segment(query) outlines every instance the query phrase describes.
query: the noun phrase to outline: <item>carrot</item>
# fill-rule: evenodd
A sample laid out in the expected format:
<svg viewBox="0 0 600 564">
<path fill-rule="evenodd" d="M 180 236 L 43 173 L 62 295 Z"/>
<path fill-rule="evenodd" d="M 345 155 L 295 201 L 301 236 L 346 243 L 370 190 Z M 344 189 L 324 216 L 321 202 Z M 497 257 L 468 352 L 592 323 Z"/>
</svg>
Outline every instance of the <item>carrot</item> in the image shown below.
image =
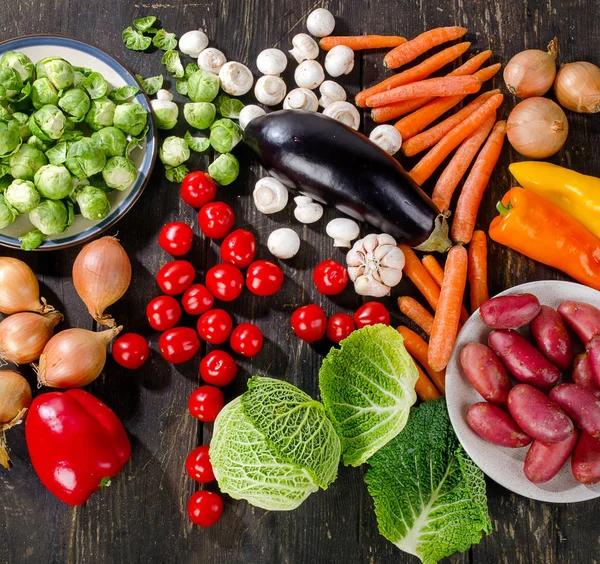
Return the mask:
<svg viewBox="0 0 600 564">
<path fill-rule="evenodd" d="M 424 372 L 422 368 L 415 362 L 416 367 L 418 372 L 418 379 L 415 385 L 415 391 L 419 397 L 422 401 L 426 401 L 438 399 L 441 397 L 437 389 L 431 381 Z"/>
<path fill-rule="evenodd" d="M 464 27 L 440 27 L 425 32 L 413 39 L 395 48 L 387 54 L 384 59 L 384 64 L 387 68 L 394 69 L 399 67 L 413 60 L 430 49 L 443 43 L 457 39 L 465 35 L 467 31 Z"/>
<path fill-rule="evenodd" d="M 467 277 L 467 250 L 462 246 L 458 245 L 451 248 L 448 254 L 445 269 L 445 274 L 438 305 L 436 310 L 428 352 L 428 363 L 431 368 L 439 372 L 446 368 L 452 353 L 459 327 L 460 309 L 464 295 Z"/>
<path fill-rule="evenodd" d="M 398 298 L 398 305 L 401 312 L 418 326 L 428 335 L 430 336 L 433 322 L 433 315 L 426 310 L 421 304 L 411 297 L 405 296 Z"/>
<path fill-rule="evenodd" d="M 439 178 L 434 188 L 432 195 L 432 200 L 441 212 L 448 211 L 454 191 L 489 134 L 496 120 L 495 114 L 487 120 L 482 126 L 465 139 L 448 164 Z"/>
<path fill-rule="evenodd" d="M 436 371 L 431 368 L 428 363 L 428 356 L 429 346 L 420 336 L 408 328 L 401 325 L 398 329 L 404 340 L 404 345 L 408 353 L 422 365 L 441 394 L 445 396 L 445 371 Z"/>
<path fill-rule="evenodd" d="M 506 133 L 506 121 L 497 122 L 475 161 L 462 189 L 456 208 L 451 234 L 454 241 L 464 243 L 470 242 L 473 232 L 479 207 L 484 193 L 492 173 L 499 159 Z"/>
<path fill-rule="evenodd" d="M 479 308 L 483 303 L 489 299 L 487 276 L 487 241 L 485 232 L 481 230 L 476 230 L 473 234 L 468 250 L 468 278 L 470 289 L 470 297 L 471 311 L 473 312 Z"/>
<path fill-rule="evenodd" d="M 398 247 L 403 251 L 405 258 L 404 272 L 420 291 L 435 312 L 440 294 L 440 290 L 434 279 L 430 275 L 424 267 L 412 249 L 406 245 L 402 244 Z"/>
<path fill-rule="evenodd" d="M 367 49 L 393 48 L 407 42 L 406 38 L 399 36 L 369 35 L 363 35 L 361 36 L 331 36 L 323 37 L 319 42 L 320 46 L 323 50 L 328 51 L 334 47 L 340 45 L 346 46 L 355 51 Z"/>
<path fill-rule="evenodd" d="M 424 79 L 447 64 L 455 60 L 467 51 L 471 44 L 470 42 L 464 42 L 452 46 L 430 57 L 421 63 L 403 72 L 394 75 L 373 86 L 358 93 L 355 98 L 356 104 L 361 107 L 364 107 L 367 98 L 375 94 L 380 93 L 405 84 Z M 327 38 L 323 38 L 320 43 L 322 43 Z"/>
<path fill-rule="evenodd" d="M 465 139 L 493 115 L 504 99 L 502 94 L 496 94 L 489 99 L 479 108 L 474 113 L 469 116 L 460 124 L 444 136 L 413 168 L 409 174 L 417 184 L 421 185 L 427 180 L 450 153 L 453 150 L 461 144 L 464 139 Z"/>
</svg>

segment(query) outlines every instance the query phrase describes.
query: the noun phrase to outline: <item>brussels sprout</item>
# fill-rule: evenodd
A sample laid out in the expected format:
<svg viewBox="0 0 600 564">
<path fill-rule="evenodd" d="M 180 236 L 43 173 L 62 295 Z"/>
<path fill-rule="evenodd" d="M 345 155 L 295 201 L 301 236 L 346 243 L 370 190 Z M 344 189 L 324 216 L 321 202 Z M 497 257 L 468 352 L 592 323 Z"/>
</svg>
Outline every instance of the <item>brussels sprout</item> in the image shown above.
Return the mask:
<svg viewBox="0 0 600 564">
<path fill-rule="evenodd" d="M 178 93 L 184 96 L 188 96 L 188 88 L 187 79 L 183 78 L 180 78 L 176 80 L 176 89 Z"/>
<path fill-rule="evenodd" d="M 7 122 L 0 122 L 0 157 L 5 157 L 9 155 L 19 147 L 21 143 L 20 127 L 14 119 Z"/>
<path fill-rule="evenodd" d="M 156 99 L 151 101 L 151 105 L 155 118 L 158 129 L 167 130 L 172 129 L 176 125 L 179 112 L 178 106 L 174 103 L 172 94 L 166 90 L 159 90 Z"/>
<path fill-rule="evenodd" d="M 10 168 L 7 164 L 1 163 L 0 164 L 0 179 L 4 179 L 5 177 L 10 176 Z M 4 191 L 1 186 L 0 188 L 0 192 L 4 192 Z"/>
<path fill-rule="evenodd" d="M 122 33 L 122 39 L 128 49 L 136 51 L 143 51 L 147 49 L 151 44 L 151 38 L 143 35 L 141 33 L 129 26 Z"/>
<path fill-rule="evenodd" d="M 227 118 L 223 118 L 214 122 L 210 129 L 210 141 L 212 148 L 221 153 L 230 153 L 236 145 L 242 140 L 242 131 L 240 127 L 231 120 Z"/>
<path fill-rule="evenodd" d="M 112 126 L 114 122 L 114 118 L 116 106 L 112 101 L 105 97 L 97 99 L 91 101 L 90 109 L 85 119 L 86 124 L 95 131 L 97 131 L 105 127 Z"/>
<path fill-rule="evenodd" d="M 182 182 L 189 172 L 189 169 L 185 165 L 181 165 L 176 167 L 165 166 L 165 175 L 167 179 L 171 182 L 178 183 Z"/>
<path fill-rule="evenodd" d="M 46 152 L 46 155 L 50 164 L 57 165 L 62 164 L 66 162 L 68 149 L 71 143 L 72 142 L 61 141 L 53 147 Z"/>
<path fill-rule="evenodd" d="M 8 172 L 5 172 L 4 168 L 9 170 L 8 166 L 4 165 L 0 165 L 0 167 L 4 170 L 0 170 L 0 194 L 3 194 L 8 186 L 12 183 L 13 179 Z"/>
<path fill-rule="evenodd" d="M 108 89 L 108 83 L 100 73 L 96 72 L 92 72 L 89 76 L 84 79 L 81 85 L 87 92 L 89 96 L 92 100 L 101 98 L 107 95 Z"/>
<path fill-rule="evenodd" d="M 6 200 L 4 195 L 0 194 L 0 229 L 7 227 L 15 221 L 18 214 Z"/>
<path fill-rule="evenodd" d="M 148 132 L 149 128 L 147 125 L 142 132 L 136 137 L 132 137 L 127 144 L 126 151 L 125 150 L 126 155 L 125 156 L 129 157 L 130 153 L 135 149 L 142 146 L 144 140 Z"/>
<path fill-rule="evenodd" d="M 102 189 L 106 193 L 112 192 L 114 189 L 107 186 L 103 178 L 102 173 L 98 173 L 93 175 L 87 179 L 88 184 L 91 186 Z"/>
<path fill-rule="evenodd" d="M 129 85 L 125 85 L 114 90 L 109 93 L 108 97 L 116 104 L 120 104 L 129 101 L 138 94 L 140 90 L 137 86 Z"/>
<path fill-rule="evenodd" d="M 127 139 L 124 133 L 119 129 L 111 125 L 92 134 L 92 139 L 94 139 L 102 149 L 107 157 L 124 156 L 127 145 Z"/>
<path fill-rule="evenodd" d="M 139 103 L 124 103 L 116 107 L 114 114 L 114 126 L 120 129 L 126 133 L 134 136 L 139 135 L 146 125 L 147 119 L 147 112 Z"/>
<path fill-rule="evenodd" d="M 46 156 L 40 149 L 28 144 L 23 144 L 16 152 L 12 154 L 9 160 L 10 171 L 11 177 L 26 180 L 33 180 L 35 173 L 39 168 L 48 163 Z"/>
<path fill-rule="evenodd" d="M 57 200 L 42 200 L 40 204 L 29 213 L 29 219 L 33 226 L 45 235 L 51 235 L 63 233 L 70 223 L 69 210 L 63 201 Z"/>
<path fill-rule="evenodd" d="M 102 176 L 107 186 L 110 188 L 122 191 L 127 189 L 133 185 L 137 178 L 137 169 L 131 161 L 125 157 L 120 156 L 116 156 L 109 159 L 102 171 Z"/>
<path fill-rule="evenodd" d="M 214 181 L 223 186 L 230 184 L 235 181 L 239 174 L 239 163 L 235 156 L 229 153 L 225 153 L 220 155 L 215 161 L 208 166 L 208 173 Z"/>
<path fill-rule="evenodd" d="M 57 105 L 59 100 L 58 91 L 46 76 L 42 78 L 39 78 L 33 82 L 31 94 L 31 98 L 34 108 L 38 109 L 48 104 Z"/>
<path fill-rule="evenodd" d="M 0 101 L 0 121 L 7 122 L 13 119 L 7 103 L 6 101 Z"/>
<path fill-rule="evenodd" d="M 241 111 L 244 107 L 244 104 L 240 100 L 235 98 L 231 98 L 227 96 L 227 97 L 222 98 L 218 104 L 215 102 L 218 112 L 222 117 L 227 118 L 238 119 Z"/>
<path fill-rule="evenodd" d="M 23 83 L 30 82 L 33 80 L 34 70 L 34 66 L 31 60 L 24 53 L 13 51 L 5 52 L 0 59 L 0 67 L 10 67 L 19 73 L 20 76 Z"/>
<path fill-rule="evenodd" d="M 41 167 L 34 175 L 34 182 L 37 189 L 43 197 L 54 200 L 59 200 L 67 197 L 72 192 L 72 179 L 71 175 L 65 166 L 49 164 Z"/>
<path fill-rule="evenodd" d="M 163 164 L 173 167 L 177 167 L 182 164 L 190 158 L 190 151 L 185 139 L 175 136 L 170 136 L 165 139 L 160 149 L 159 156 L 160 159 Z"/>
<path fill-rule="evenodd" d="M 175 33 L 170 33 L 163 29 L 160 29 L 155 35 L 152 41 L 153 45 L 161 50 L 166 51 L 173 50 L 177 48 L 178 41 L 177 41 Z"/>
<path fill-rule="evenodd" d="M 135 19 L 133 23 L 136 28 L 141 32 L 145 32 L 153 26 L 156 21 L 156 16 L 148 16 Z"/>
<path fill-rule="evenodd" d="M 198 70 L 190 75 L 188 79 L 188 97 L 194 102 L 212 102 L 216 97 L 219 91 L 220 85 L 219 77 L 216 75 L 202 70 Z"/>
<path fill-rule="evenodd" d="M 0 100 L 7 99 L 10 101 L 18 97 L 23 87 L 23 82 L 19 73 L 11 67 L 5 66 L 7 67 L 0 67 Z"/>
<path fill-rule="evenodd" d="M 45 240 L 45 235 L 38 230 L 39 229 L 34 229 L 20 237 L 18 239 L 21 243 L 21 248 L 24 250 L 29 251 L 37 249 Z"/>
<path fill-rule="evenodd" d="M 186 103 L 184 106 L 184 117 L 188 124 L 197 129 L 203 130 L 209 128 L 214 122 L 216 114 L 216 108 L 212 103 L 204 102 L 198 102 L 196 103 Z"/>
<path fill-rule="evenodd" d="M 156 94 L 163 86 L 164 79 L 162 75 L 151 77 L 145 79 L 140 75 L 136 74 L 136 78 L 141 85 L 144 92 L 149 96 Z"/>
<path fill-rule="evenodd" d="M 64 93 L 58 102 L 58 106 L 76 122 L 81 122 L 86 116 L 90 108 L 91 104 L 90 98 L 85 91 L 79 88 L 72 88 Z"/>
<path fill-rule="evenodd" d="M 85 179 L 92 175 L 102 171 L 106 163 L 106 156 L 96 141 L 91 138 L 83 138 L 72 143 L 68 149 L 65 165 L 71 173 L 73 175 L 80 179 Z"/>
<path fill-rule="evenodd" d="M 67 61 L 59 57 L 49 57 L 39 61 L 36 65 L 36 75 L 38 79 L 40 78 L 47 77 L 54 86 L 59 90 L 67 89 L 73 85 L 74 77 L 74 69 Z"/>
<path fill-rule="evenodd" d="M 197 63 L 188 63 L 185 68 L 185 77 L 186 79 L 190 77 L 191 75 L 199 70 L 199 67 Z"/>
<path fill-rule="evenodd" d="M 65 116 L 61 110 L 56 106 L 48 104 L 44 106 L 31 115 L 28 124 L 32 133 L 43 141 L 47 141 L 58 140 L 63 134 L 67 125 Z"/>
<path fill-rule="evenodd" d="M 82 216 L 86 219 L 98 221 L 105 218 L 110 212 L 111 206 L 106 194 L 102 189 L 92 186 L 85 186 L 76 190 L 75 199 L 79 207 Z"/>
<path fill-rule="evenodd" d="M 167 50 L 160 61 L 164 64 L 167 70 L 177 78 L 181 78 L 184 77 L 185 73 L 183 66 L 180 59 L 179 52 L 176 50 Z"/>
<path fill-rule="evenodd" d="M 79 71 L 75 70 L 74 73 L 73 87 L 76 88 L 81 88 L 82 84 L 85 79 L 86 78 L 84 74 Z"/>
<path fill-rule="evenodd" d="M 44 141 L 35 135 L 31 135 L 27 141 L 27 145 L 28 144 L 38 149 L 44 153 L 51 149 L 53 142 L 49 141 Z"/>
<path fill-rule="evenodd" d="M 84 135 L 83 131 L 79 130 L 72 130 L 68 131 L 65 131 L 60 141 L 62 142 L 65 141 L 76 141 L 84 137 Z M 66 127 L 70 124 L 70 120 L 68 118 Z"/>
<path fill-rule="evenodd" d="M 27 213 L 34 209 L 40 202 L 40 195 L 33 182 L 19 179 L 15 179 L 8 187 L 4 194 L 6 200 L 18 213 Z"/>
<path fill-rule="evenodd" d="M 189 130 L 185 135 L 185 139 L 190 149 L 196 152 L 203 152 L 207 150 L 210 146 L 210 139 L 205 137 L 193 137 Z"/>
<path fill-rule="evenodd" d="M 20 135 L 22 140 L 29 138 L 32 134 L 29 128 L 28 123 L 29 117 L 27 114 L 20 112 L 16 112 L 12 114 L 12 119 L 18 123 Z"/>
</svg>

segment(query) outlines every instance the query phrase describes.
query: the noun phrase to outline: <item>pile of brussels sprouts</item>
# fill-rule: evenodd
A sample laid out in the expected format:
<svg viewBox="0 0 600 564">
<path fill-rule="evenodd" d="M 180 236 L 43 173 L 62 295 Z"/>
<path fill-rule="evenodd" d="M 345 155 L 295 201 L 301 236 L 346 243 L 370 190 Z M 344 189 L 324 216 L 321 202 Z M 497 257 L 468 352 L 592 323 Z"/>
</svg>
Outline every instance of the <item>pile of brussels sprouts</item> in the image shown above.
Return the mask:
<svg viewBox="0 0 600 564">
<path fill-rule="evenodd" d="M 112 209 L 106 193 L 130 188 L 137 179 L 137 169 L 129 158 L 131 151 L 141 144 L 148 130 L 146 110 L 139 104 L 131 101 L 140 89 L 128 85 L 113 90 L 102 75 L 87 68 L 77 67 L 58 57 L 48 57 L 34 64 L 24 53 L 14 51 L 3 54 L 0 60 L 0 230 L 12 224 L 19 215 L 28 213 L 33 229 L 19 238 L 24 249 L 31 250 L 42 244 L 47 236 L 64 233 L 78 213 L 88 220 L 103 220 Z"/>
</svg>

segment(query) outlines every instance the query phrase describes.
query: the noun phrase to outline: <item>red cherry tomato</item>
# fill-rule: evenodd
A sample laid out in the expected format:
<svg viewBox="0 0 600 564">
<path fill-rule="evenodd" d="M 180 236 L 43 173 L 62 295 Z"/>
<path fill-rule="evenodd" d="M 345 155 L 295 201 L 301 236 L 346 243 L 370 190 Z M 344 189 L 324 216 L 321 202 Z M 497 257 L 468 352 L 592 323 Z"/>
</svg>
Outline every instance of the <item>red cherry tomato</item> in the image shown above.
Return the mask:
<svg viewBox="0 0 600 564">
<path fill-rule="evenodd" d="M 325 260 L 317 265 L 313 273 L 313 280 L 319 292 L 325 295 L 336 295 L 343 291 L 348 282 L 348 274 L 346 268 L 339 263 L 333 260 Z"/>
<path fill-rule="evenodd" d="M 326 332 L 327 320 L 325 313 L 322 308 L 314 304 L 310 304 L 296 309 L 292 315 L 291 320 L 291 325 L 294 332 L 301 340 L 308 342 L 314 342 L 323 338 Z"/>
<path fill-rule="evenodd" d="M 114 359 L 119 365 L 132 370 L 139 368 L 146 362 L 150 355 L 150 350 L 147 341 L 141 335 L 133 333 L 127 333 L 122 335 L 113 343 L 112 350 L 112 354 Z"/>
<path fill-rule="evenodd" d="M 213 344 L 221 344 L 227 340 L 231 332 L 233 325 L 232 319 L 228 313 L 221 309 L 211 309 L 200 316 L 197 325 L 197 329 L 198 333 L 202 339 Z"/>
<path fill-rule="evenodd" d="M 183 179 L 181 187 L 181 198 L 189 205 L 196 208 L 200 208 L 215 198 L 216 194 L 216 184 L 208 174 L 202 171 L 192 171 Z"/>
<path fill-rule="evenodd" d="M 200 228 L 204 235 L 210 238 L 219 239 L 225 237 L 234 225 L 235 219 L 234 212 L 230 206 L 223 202 L 212 202 L 203 206 L 199 211 L 198 216 Z"/>
<path fill-rule="evenodd" d="M 164 331 L 173 327 L 179 322 L 182 313 L 180 305 L 176 299 L 170 296 L 161 295 L 155 298 L 150 301 L 146 309 L 146 315 L 149 323 L 152 328 L 158 331 Z"/>
<path fill-rule="evenodd" d="M 208 483 L 214 481 L 215 478 L 211 462 L 209 456 L 209 445 L 203 445 L 193 450 L 188 456 L 186 460 L 186 471 L 190 477 L 200 483 Z"/>
<path fill-rule="evenodd" d="M 256 295 L 261 296 L 269 296 L 278 292 L 282 285 L 284 280 L 283 272 L 280 267 L 269 261 L 263 260 L 259 260 L 250 264 L 246 276 L 246 284 L 249 290 Z"/>
<path fill-rule="evenodd" d="M 189 499 L 187 509 L 190 520 L 195 524 L 205 528 L 214 525 L 220 518 L 223 512 L 223 502 L 221 497 L 217 494 L 206 490 L 195 492 Z"/>
<path fill-rule="evenodd" d="M 220 249 L 221 258 L 223 262 L 230 263 L 240 268 L 246 268 L 254 259 L 256 252 L 256 241 L 252 232 L 241 229 L 236 229 L 225 238 Z"/>
<path fill-rule="evenodd" d="M 327 325 L 327 338 L 336 344 L 349 336 L 356 328 L 354 320 L 350 315 L 343 313 L 338 313 L 329 318 Z"/>
<path fill-rule="evenodd" d="M 163 332 L 159 339 L 159 348 L 162 355 L 167 361 L 176 364 L 187 362 L 197 353 L 200 347 L 200 342 L 196 333 L 193 329 L 185 327 L 176 327 Z"/>
<path fill-rule="evenodd" d="M 213 267 L 208 270 L 205 283 L 209 291 L 218 299 L 229 302 L 235 300 L 242 292 L 244 285 L 244 278 L 242 272 L 235 266 L 231 264 L 222 264 Z"/>
<path fill-rule="evenodd" d="M 263 345 L 263 335 L 259 327 L 251 323 L 242 323 L 235 328 L 232 333 L 230 339 L 230 345 L 233 351 L 245 357 L 252 357 L 259 353 Z"/>
<path fill-rule="evenodd" d="M 208 385 L 202 385 L 194 390 L 190 396 L 188 402 L 188 409 L 192 416 L 201 421 L 206 422 L 213 422 L 224 405 L 224 398 L 220 389 L 216 387 Z"/>
<path fill-rule="evenodd" d="M 237 366 L 233 358 L 226 351 L 214 350 L 207 354 L 202 360 L 200 364 L 200 374 L 203 380 L 208 384 L 216 386 L 227 386 L 235 377 L 238 370 Z"/>
<path fill-rule="evenodd" d="M 214 297 L 203 284 L 192 284 L 185 292 L 182 298 L 182 304 L 187 314 L 194 315 L 200 315 L 212 308 L 214 301 Z"/>
<path fill-rule="evenodd" d="M 195 277 L 195 270 L 190 262 L 183 260 L 175 260 L 164 265 L 157 273 L 157 281 L 159 286 L 164 293 L 171 296 L 177 295 L 183 293 L 192 283 Z"/>
<path fill-rule="evenodd" d="M 382 303 L 378 302 L 372 301 L 364 304 L 355 312 L 353 317 L 356 324 L 357 328 L 361 328 L 365 326 L 379 324 L 390 325 L 390 316 L 388 311 Z"/>
<path fill-rule="evenodd" d="M 160 247 L 165 251 L 173 256 L 182 256 L 186 254 L 190 251 L 193 241 L 193 231 L 191 227 L 184 223 L 180 222 L 173 222 L 166 225 L 161 229 L 158 240 Z"/>
</svg>

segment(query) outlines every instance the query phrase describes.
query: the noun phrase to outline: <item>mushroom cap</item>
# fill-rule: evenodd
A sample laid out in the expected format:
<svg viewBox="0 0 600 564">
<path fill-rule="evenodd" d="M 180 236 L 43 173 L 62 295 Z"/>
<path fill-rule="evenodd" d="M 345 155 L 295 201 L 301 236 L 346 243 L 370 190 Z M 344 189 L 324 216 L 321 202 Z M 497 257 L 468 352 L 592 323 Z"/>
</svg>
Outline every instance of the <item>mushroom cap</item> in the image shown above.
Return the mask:
<svg viewBox="0 0 600 564">
<path fill-rule="evenodd" d="M 267 106 L 273 106 L 282 102 L 286 95 L 287 89 L 285 82 L 280 76 L 266 75 L 259 78 L 256 83 L 254 91 L 257 101 Z"/>
<path fill-rule="evenodd" d="M 258 210 L 266 214 L 276 213 L 284 209 L 287 204 L 289 195 L 286 187 L 278 180 L 272 177 L 263 177 L 256 182 L 253 194 L 253 199 Z"/>
<path fill-rule="evenodd" d="M 402 134 L 393 126 L 385 124 L 381 124 L 373 129 L 369 136 L 370 140 L 388 153 L 392 155 L 400 150 L 402 143 Z"/>
<path fill-rule="evenodd" d="M 314 92 L 306 88 L 296 88 L 289 92 L 284 100 L 283 105 L 284 109 L 298 110 L 300 109 L 308 111 L 317 111 L 318 107 L 318 100 Z"/>
<path fill-rule="evenodd" d="M 287 57 L 281 50 L 274 48 L 270 48 L 262 51 L 257 58 L 257 67 L 260 72 L 265 75 L 275 75 L 277 76 L 284 72 L 284 71 L 287 66 Z"/>
<path fill-rule="evenodd" d="M 301 88 L 316 89 L 323 81 L 325 77 L 323 68 L 319 62 L 314 60 L 306 60 L 299 64 L 294 73 L 294 78 L 297 85 Z"/>
<path fill-rule="evenodd" d="M 346 101 L 337 101 L 329 105 L 324 109 L 323 114 L 335 119 L 356 130 L 358 130 L 360 123 L 360 115 L 356 107 L 352 104 Z"/>
<path fill-rule="evenodd" d="M 319 100 L 319 104 L 324 108 L 325 108 L 332 103 L 338 101 L 345 101 L 347 96 L 346 92 L 342 86 L 331 80 L 326 80 L 320 85 L 319 89 L 322 97 Z"/>
<path fill-rule="evenodd" d="M 343 45 L 337 45 L 328 52 L 325 59 L 325 69 L 330 76 L 336 77 L 350 73 L 354 67 L 354 51 L 347 46 Z"/>
<path fill-rule="evenodd" d="M 306 24 L 309 33 L 317 37 L 324 37 L 329 35 L 333 32 L 335 25 L 335 18 L 329 10 L 322 8 L 318 8 L 309 14 Z"/>
<path fill-rule="evenodd" d="M 282 259 L 290 259 L 298 253 L 300 246 L 300 239 L 297 233 L 293 230 L 289 228 L 280 228 L 272 232 L 268 237 L 267 246 L 270 252 L 276 257 Z"/>
<path fill-rule="evenodd" d="M 232 61 L 224 64 L 219 71 L 219 77 L 221 81 L 221 88 L 227 93 L 234 96 L 240 96 L 247 93 L 252 87 L 254 79 L 250 69 L 241 63 Z"/>
<path fill-rule="evenodd" d="M 245 129 L 249 122 L 256 118 L 266 114 L 265 110 L 260 107 L 256 105 L 248 105 L 241 109 L 238 120 L 241 129 Z"/>
<path fill-rule="evenodd" d="M 347 242 L 347 246 L 350 247 L 350 242 L 358 237 L 360 233 L 360 228 L 357 222 L 348 218 L 336 218 L 329 222 L 326 227 L 326 232 L 328 236 L 334 239 Z"/>
<path fill-rule="evenodd" d="M 200 53 L 208 46 L 209 41 L 207 35 L 201 30 L 192 30 L 185 33 L 180 37 L 178 45 L 181 52 L 190 56 L 193 58 L 197 58 Z"/>
<path fill-rule="evenodd" d="M 315 40 L 307 34 L 301 33 L 294 36 L 292 40 L 293 49 L 288 52 L 295 58 L 298 63 L 300 63 L 307 59 L 311 60 L 317 58 L 319 54 L 319 47 Z"/>
<path fill-rule="evenodd" d="M 227 58 L 223 52 L 216 48 L 208 47 L 201 52 L 198 57 L 198 65 L 201 70 L 218 74 L 223 65 L 227 62 Z"/>
</svg>

